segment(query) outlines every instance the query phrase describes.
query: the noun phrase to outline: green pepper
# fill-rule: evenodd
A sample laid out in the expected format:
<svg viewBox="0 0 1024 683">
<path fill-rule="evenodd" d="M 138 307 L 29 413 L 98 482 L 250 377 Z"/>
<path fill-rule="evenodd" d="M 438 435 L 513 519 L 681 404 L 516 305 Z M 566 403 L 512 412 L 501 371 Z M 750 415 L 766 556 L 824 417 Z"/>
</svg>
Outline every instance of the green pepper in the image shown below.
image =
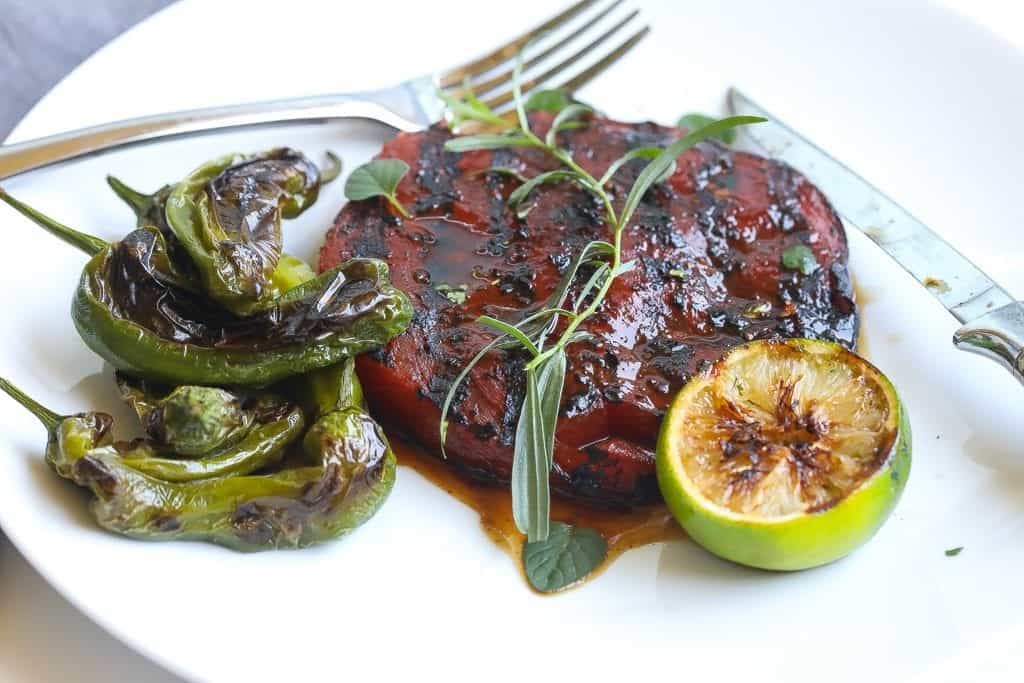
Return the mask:
<svg viewBox="0 0 1024 683">
<path fill-rule="evenodd" d="M 140 440 L 123 444 L 119 443 L 106 447 L 113 450 L 123 464 L 143 474 L 168 482 L 185 482 L 209 478 L 248 474 L 279 463 L 284 457 L 286 447 L 300 436 L 305 424 L 303 413 L 299 407 L 283 402 L 275 397 L 268 396 L 261 399 L 253 411 L 256 417 L 254 426 L 236 443 L 191 458 L 181 453 L 168 453 L 166 444 Z"/>
<path fill-rule="evenodd" d="M 138 227 L 150 225 L 157 227 L 163 235 L 172 259 L 183 267 L 187 266 L 197 282 L 200 278 L 199 273 L 189 256 L 167 222 L 166 211 L 167 200 L 176 185 L 169 184 L 162 187 L 152 194 L 146 194 L 130 187 L 118 178 L 107 175 L 107 182 L 113 190 L 135 213 Z M 282 253 L 270 279 L 270 283 L 273 291 L 282 292 L 316 276 L 313 270 L 302 260 L 290 255 Z M 330 182 L 340 174 L 341 162 L 337 155 L 327 152 L 328 163 L 320 172 L 320 186 Z"/>
<path fill-rule="evenodd" d="M 307 373 L 290 378 L 280 385 L 281 391 L 297 402 L 303 409 L 310 420 L 314 420 L 330 412 L 348 407 L 366 408 L 361 385 L 355 371 L 355 358 L 349 358 L 341 363 L 314 370 Z"/>
<path fill-rule="evenodd" d="M 174 235 L 167 223 L 165 210 L 167 199 L 174 188 L 172 184 L 165 185 L 152 194 L 146 194 L 130 187 L 114 176 L 108 174 L 107 179 L 108 184 L 119 198 L 123 200 L 135 213 L 138 227 L 149 225 L 156 226 L 166 237 Z"/>
<path fill-rule="evenodd" d="M 63 417 L 37 403 L 8 382 L 0 378 L 0 387 L 38 417 L 48 431 L 47 459 L 57 473 L 94 492 L 92 510 L 99 524 L 109 530 L 135 538 L 151 540 L 202 540 L 241 550 L 303 547 L 340 536 L 368 520 L 386 499 L 395 478 L 395 458 L 379 426 L 361 409 L 352 407 L 331 413 L 314 426 L 304 442 L 307 457 L 317 464 L 263 475 L 217 477 L 186 482 L 170 482 L 142 471 L 112 445 L 112 417 L 99 412 Z"/>
<path fill-rule="evenodd" d="M 51 220 L 0 190 L 0 198 L 58 237 L 94 254 L 84 269 L 72 305 L 72 320 L 86 344 L 113 366 L 132 375 L 169 384 L 263 385 L 325 366 L 383 345 L 406 328 L 413 313 L 408 298 L 389 283 L 386 263 L 373 259 L 354 259 L 288 290 L 263 311 L 243 318 L 233 314 L 196 292 L 186 273 L 174 264 L 161 231 L 151 225 L 131 232 L 122 241 L 110 245 Z"/>
<path fill-rule="evenodd" d="M 148 197 L 131 189 L 116 179 L 108 179 L 112 187 L 135 211 L 140 223 L 150 223 L 161 229 L 171 250 L 177 246 L 167 235 L 171 232 L 195 265 L 207 295 L 236 314 L 245 315 L 269 306 L 282 292 L 274 278 L 282 251 L 281 218 L 295 218 L 316 200 L 321 182 L 320 172 L 310 160 L 295 150 L 280 148 L 252 156 L 228 155 L 205 164 L 174 186 L 166 186 Z"/>
<path fill-rule="evenodd" d="M 135 412 L 148 436 L 167 449 L 185 456 L 200 456 L 231 445 L 244 438 L 253 425 L 257 411 L 250 407 L 243 408 L 243 397 L 238 393 L 215 387 L 184 385 L 172 388 L 137 379 L 118 372 L 115 378 L 122 398 Z"/>
</svg>

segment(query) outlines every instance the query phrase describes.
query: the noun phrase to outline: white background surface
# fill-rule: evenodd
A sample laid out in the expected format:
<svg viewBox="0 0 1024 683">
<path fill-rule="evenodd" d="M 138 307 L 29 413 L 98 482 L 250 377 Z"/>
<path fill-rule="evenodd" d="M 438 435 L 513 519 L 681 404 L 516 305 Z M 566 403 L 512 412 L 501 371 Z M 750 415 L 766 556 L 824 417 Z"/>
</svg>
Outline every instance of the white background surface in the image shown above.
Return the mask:
<svg viewBox="0 0 1024 683">
<path fill-rule="evenodd" d="M 123 680 L 144 683 L 180 680 L 134 653 L 96 626 L 50 588 L 5 541 L 0 548 L 0 681 L 43 683 L 54 681 L 94 681 Z M 917 642 L 931 641 L 931 657 L 935 664 L 918 669 L 916 681 L 945 680 L 1019 680 L 1021 675 L 1006 678 L 1011 660 L 1024 667 L 1019 654 L 1024 646 L 1019 623 L 991 624 L 973 622 L 986 614 L 977 604 L 991 602 L 994 609 L 999 606 L 1001 591 L 997 585 L 977 586 L 972 572 L 974 559 L 983 553 L 987 547 L 1022 540 L 1019 532 L 1023 521 L 1017 497 L 1017 516 L 992 520 L 1004 524 L 1006 528 L 988 537 L 968 540 L 944 536 L 941 522 L 924 531 L 932 536 L 936 552 L 940 553 L 943 548 L 961 544 L 969 546 L 959 558 L 949 560 L 959 570 L 949 575 L 925 574 L 921 580 L 927 582 L 943 582 L 931 592 L 919 595 L 946 595 L 941 603 L 914 602 L 916 594 L 900 601 L 900 594 L 879 590 L 879 612 L 915 610 L 925 614 L 934 612 L 935 631 L 923 630 L 911 633 L 863 633 L 864 641 L 855 645 L 851 657 L 887 657 L 891 648 L 901 646 L 893 640 L 899 638 Z M 645 605 L 657 598 L 665 607 L 681 610 L 703 606 L 709 592 L 722 589 L 717 574 L 730 574 L 723 565 L 707 560 L 693 548 L 685 546 L 680 549 L 662 553 L 657 562 L 659 574 L 672 571 L 674 565 L 695 573 L 692 589 L 688 592 L 665 589 L 641 592 L 637 597 L 638 604 Z M 951 508 L 968 504 L 973 499 L 953 486 L 923 479 L 930 474 L 927 469 L 917 469 L 907 497 L 890 526 L 894 528 L 887 538 L 881 538 L 862 552 L 888 553 L 887 546 L 914 542 L 909 534 L 913 531 L 900 517 L 911 517 L 925 492 L 947 491 Z M 1017 455 L 1013 448 L 1007 449 L 1005 445 L 979 444 L 964 426 L 965 422 L 975 425 L 987 418 L 977 415 L 962 415 L 949 408 L 933 416 L 923 416 L 931 432 L 915 434 L 919 444 L 937 437 L 951 438 L 964 445 L 963 458 L 983 451 L 992 460 Z M 1000 248 L 977 243 L 973 237 L 959 244 L 1020 296 L 1024 291 L 1020 248 Z M 969 2 L 956 3 L 958 10 L 987 25 L 1010 42 L 1024 50 L 1024 24 L 1019 13 L 1006 9 L 1017 3 Z M 914 180 L 879 177 L 885 169 L 872 169 L 877 173 L 871 178 L 886 188 L 895 186 L 904 192 L 898 197 L 909 197 L 908 206 L 929 220 L 927 205 L 928 187 L 940 188 L 943 181 L 925 178 Z M 899 310 L 897 304 L 881 301 L 886 292 L 870 291 L 865 304 L 865 316 L 869 332 L 868 355 L 875 357 L 883 344 L 898 345 L 898 339 L 882 336 L 876 340 L 870 336 L 874 319 L 885 319 Z M 970 159 L 986 159 L 985 122 L 976 120 L 959 120 L 951 123 L 950 131 L 967 131 L 961 135 L 982 137 L 978 148 L 972 149 Z M 853 570 L 838 564 L 838 569 L 807 573 L 799 579 L 810 595 L 824 581 L 840 581 Z M 877 277 L 881 282 L 892 276 L 890 264 L 870 262 L 857 263 L 857 248 L 862 244 L 853 238 L 855 270 L 869 280 Z M 105 115 L 106 119 L 118 114 L 84 101 L 81 111 L 67 112 L 68 126 L 96 122 L 90 119 L 91 115 Z M 339 653 L 323 653 L 325 668 L 339 672 L 339 678 L 344 676 L 345 667 L 334 655 L 344 656 L 345 617 L 341 614 L 336 621 L 339 632 Z M 754 643 L 728 643 L 727 622 L 711 621 L 707 628 L 722 628 L 723 655 L 743 660 L 743 652 Z M 99 565 L 116 575 L 119 569 L 113 557 L 81 557 L 68 554 L 68 564 Z M 47 196 L 46 207 L 67 220 L 74 217 L 74 199 Z M 907 369 L 895 367 L 896 360 L 882 368 L 894 376 L 900 386 L 913 384 L 915 379 Z M 630 614 L 618 612 L 624 650 L 611 657 L 626 657 L 631 645 L 628 640 Z M 770 621 L 774 616 L 759 609 L 754 593 L 750 593 L 747 609 L 751 619 Z M 677 27 L 662 24 L 654 27 L 657 33 L 676 31 L 685 36 L 687 13 L 680 9 Z M 794 606 L 808 627 L 814 623 L 815 611 L 822 605 L 798 605 Z M 437 652 L 438 664 L 445 656 L 460 657 L 459 633 L 453 633 L 449 652 Z M 649 552 L 641 551 L 619 561 L 639 568 L 651 557 Z M 987 220 L 1007 222 L 1009 217 L 1002 215 L 989 216 L 985 212 L 995 210 L 988 206 L 974 207 L 982 224 Z M 988 635 L 967 647 L 962 646 L 962 635 L 983 628 Z M 279 660 L 310 654 L 275 652 L 272 643 L 260 655 Z M 340 200 L 334 193 L 322 201 L 323 216 L 315 217 L 322 222 Z M 50 119 L 36 118 L 38 130 L 23 129 L 22 135 L 47 133 L 46 122 L 56 120 L 51 113 Z M 728 665 L 730 671 L 757 670 L 756 662 L 730 661 Z M 782 660 L 770 659 L 764 663 L 767 674 L 785 672 Z M 434 595 L 420 605 L 425 609 L 444 610 L 443 603 Z M 957 160 L 958 150 L 954 140 L 945 154 L 936 155 L 936 160 L 947 159 Z M 863 564 L 860 570 L 876 573 L 880 584 L 887 578 L 881 567 Z M 885 103 L 860 102 L 856 111 L 870 111 L 884 108 Z M 703 101 L 691 107 L 684 90 L 678 98 L 680 110 L 705 106 Z M 796 633 L 792 634 L 796 641 L 816 642 L 822 635 Z M 71 88 L 62 93 L 65 103 L 86 95 Z M 1022 565 L 1018 563 L 1005 568 L 1008 579 L 1015 581 Z M 1005 486 L 1024 487 L 1024 479 L 1018 474 L 1007 479 Z M 365 75 L 350 78 L 352 87 L 372 85 Z M 513 654 L 498 642 L 495 657 L 500 660 Z M 146 103 L 135 103 L 133 111 L 125 111 L 124 115 L 146 113 Z M 160 169 L 140 173 L 147 179 L 162 180 Z M 961 633 L 938 630 L 939 626 L 956 622 Z M 196 605 L 196 619 L 203 620 L 215 618 Z M 926 297 L 910 291 L 907 296 L 909 302 L 927 301 Z M 4 372 L 14 373 L 17 368 L 9 358 L 2 365 Z M 254 622 L 270 633 L 273 625 L 259 625 L 259 609 L 253 609 Z M 847 142 L 869 148 L 874 143 L 869 138 Z M 836 152 L 845 158 L 856 157 L 856 150 L 850 148 Z M 401 605 L 388 605 L 395 619 L 401 619 Z M 615 576 L 622 576 L 629 568 L 624 566 L 614 577 L 611 572 L 601 580 L 616 581 Z M 615 79 L 621 87 L 629 87 L 629 80 L 620 73 Z M 417 489 L 408 491 L 396 490 L 395 495 L 419 495 L 424 493 Z M 154 547 L 152 561 L 161 562 L 162 550 Z M 910 139 L 907 149 L 895 150 L 899 154 L 916 152 Z M 871 50 L 872 36 L 864 35 L 864 50 Z M 395 521 L 387 518 L 388 506 L 381 514 L 383 526 Z M 993 379 L 994 386 L 1013 388 L 1010 384 Z M 1006 85 L 1020 92 L 1020 79 Z M 575 602 L 584 598 L 567 596 L 558 600 Z M 850 92 L 849 98 L 862 98 L 866 93 Z M 483 537 L 466 539 L 466 542 L 484 543 Z M 963 615 L 962 619 L 950 618 L 949 610 Z M 503 575 L 492 579 L 496 581 L 516 580 Z M 908 59 L 927 59 L 927 55 L 909 55 Z M 916 429 L 922 423 L 912 409 Z M 746 594 L 750 591 L 738 584 L 736 590 Z M 423 578 L 429 592 L 429 571 Z M 677 77 L 681 85 L 686 84 L 686 75 Z M 950 657 L 943 656 L 943 648 L 950 648 Z M 986 380 L 991 374 L 981 370 L 981 377 Z M 893 568 L 895 574 L 902 576 L 907 572 Z M 942 103 L 938 103 L 937 115 L 942 115 Z M 240 95 L 233 93 L 227 99 L 240 99 Z M 941 229 L 941 217 L 937 216 L 936 227 Z M 501 30 L 490 33 L 495 37 L 502 35 Z M 252 644 L 258 650 L 261 646 L 261 640 Z M 727 645 L 734 649 L 729 655 L 725 651 Z M 948 49 L 955 52 L 957 46 L 949 44 Z M 1019 140 L 1005 143 L 1021 146 Z M 472 629 L 476 625 L 466 624 L 461 627 Z M 138 596 L 138 602 L 145 602 L 145 596 Z M 210 147 L 220 150 L 224 143 Z M 5 405 L 3 415 L 11 414 Z M 914 359 L 927 365 L 929 360 Z M 941 480 L 941 469 L 934 475 Z M 846 600 L 837 597 L 838 602 L 845 604 Z M 473 52 L 483 46 L 473 45 Z M 231 680 L 225 673 L 221 680 Z M 986 172 L 983 163 L 979 173 Z M 894 127 L 906 122 L 893 122 Z M 353 537 L 352 542 L 362 541 L 357 537 Z M 499 563 L 502 558 L 489 558 Z M 482 593 L 479 599 L 486 600 L 486 595 Z M 886 642 L 878 642 L 884 634 Z M 877 121 L 885 122 L 884 114 Z M 190 105 L 206 102 L 186 102 Z M 1020 187 L 1019 178 L 1013 184 Z M 929 317 L 929 321 L 942 319 Z M 387 624 L 383 620 L 374 624 Z"/>
</svg>

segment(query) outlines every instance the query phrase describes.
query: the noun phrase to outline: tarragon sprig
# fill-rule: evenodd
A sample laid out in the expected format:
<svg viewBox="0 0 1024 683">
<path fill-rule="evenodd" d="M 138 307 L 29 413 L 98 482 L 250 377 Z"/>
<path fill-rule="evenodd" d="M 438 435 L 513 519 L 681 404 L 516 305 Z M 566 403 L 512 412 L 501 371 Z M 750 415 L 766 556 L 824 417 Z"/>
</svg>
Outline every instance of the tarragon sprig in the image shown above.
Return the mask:
<svg viewBox="0 0 1024 683">
<path fill-rule="evenodd" d="M 632 262 L 623 262 L 622 235 L 647 191 L 673 173 L 676 159 L 701 140 L 722 135 L 738 126 L 763 121 L 756 117 L 732 117 L 709 123 L 664 148 L 646 147 L 632 150 L 613 162 L 599 179 L 575 162 L 570 151 L 557 145 L 559 132 L 580 126 L 593 109 L 563 97 L 565 104 L 555 115 L 543 139 L 531 130 L 527 103 L 521 94 L 521 56 L 512 74 L 516 121 L 514 125 L 488 108 L 465 87 L 462 101 L 448 103 L 453 126 L 474 120 L 495 132 L 456 137 L 445 143 L 446 150 L 456 152 L 521 147 L 542 149 L 561 164 L 560 168 L 526 179 L 507 199 L 508 206 L 522 219 L 531 208 L 527 203 L 531 194 L 546 183 L 573 182 L 594 195 L 601 203 L 611 239 L 591 241 L 578 254 L 544 308 L 513 324 L 484 315 L 476 321 L 499 332 L 457 375 L 443 403 L 440 430 L 442 450 L 448 427 L 447 415 L 457 391 L 473 367 L 491 351 L 500 348 L 520 348 L 531 357 L 524 367 L 526 391 L 516 431 L 511 485 L 515 523 L 527 539 L 525 550 L 542 566 L 545 558 L 535 559 L 546 548 L 576 547 L 571 543 L 549 542 L 551 532 L 573 537 L 576 531 L 566 525 L 551 526 L 549 480 L 556 428 L 567 363 L 566 347 L 589 336 L 581 327 L 600 308 L 615 279 L 632 268 Z M 621 167 L 635 159 L 649 160 L 625 198 L 618 210 L 606 187 Z M 591 566 L 582 566 L 555 589 L 574 582 L 593 569 L 603 559 L 604 551 L 583 553 L 592 560 Z M 584 264 L 594 268 L 578 290 L 573 308 L 566 309 L 566 300 Z M 563 320 L 566 324 L 556 338 L 551 338 Z M 593 552 L 593 533 L 584 536 Z M 552 590 L 549 576 L 543 590 Z M 539 100 L 549 103 L 557 98 L 546 97 Z"/>
</svg>

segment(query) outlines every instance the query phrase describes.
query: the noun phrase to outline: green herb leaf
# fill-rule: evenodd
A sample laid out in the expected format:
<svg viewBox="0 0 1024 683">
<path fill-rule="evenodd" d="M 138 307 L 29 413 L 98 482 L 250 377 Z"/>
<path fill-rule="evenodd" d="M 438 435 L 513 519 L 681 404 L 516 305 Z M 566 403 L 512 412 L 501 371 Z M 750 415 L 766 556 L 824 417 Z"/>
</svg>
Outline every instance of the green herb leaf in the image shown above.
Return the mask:
<svg viewBox="0 0 1024 683">
<path fill-rule="evenodd" d="M 534 142 L 525 136 L 512 134 L 480 134 L 452 138 L 445 143 L 444 150 L 452 152 L 463 152 L 479 150 L 489 150 L 513 147 L 530 147 L 535 146 Z"/>
<path fill-rule="evenodd" d="M 571 286 L 582 264 L 590 261 L 596 257 L 601 256 L 612 257 L 615 250 L 613 245 L 607 242 L 599 240 L 595 240 L 586 244 L 571 263 L 559 285 L 549 298 L 546 306 L 551 309 L 562 309 Z M 539 343 L 542 344 L 547 335 L 554 329 L 557 319 L 551 319 L 538 332 Z"/>
<path fill-rule="evenodd" d="M 552 113 L 557 113 L 572 104 L 572 100 L 564 91 L 557 89 L 545 89 L 534 92 L 529 97 L 524 104 L 526 111 L 544 111 Z"/>
<path fill-rule="evenodd" d="M 442 457 L 446 457 L 444 446 L 449 424 L 447 418 L 450 408 L 458 389 L 475 366 L 491 351 L 501 347 L 509 340 L 508 334 L 500 334 L 483 347 L 477 353 L 458 374 L 448 388 L 442 407 L 442 417 L 439 428 Z M 515 325 L 516 329 L 524 329 L 537 321 L 552 315 L 553 311 L 549 310 L 542 310 L 527 317 Z"/>
<path fill-rule="evenodd" d="M 527 542 L 523 548 L 523 562 L 526 575 L 532 586 L 540 592 L 549 593 L 559 591 L 583 579 L 601 564 L 607 555 L 607 543 L 594 529 L 574 527 L 560 522 L 551 523 L 550 533 L 545 541 Z"/>
<path fill-rule="evenodd" d="M 466 302 L 468 286 L 463 283 L 457 286 L 453 286 L 446 283 L 440 283 L 435 286 L 435 290 L 442 294 L 454 304 L 460 305 Z"/>
<path fill-rule="evenodd" d="M 644 195 L 671 167 L 679 156 L 704 139 L 715 136 L 738 126 L 766 121 L 762 117 L 742 116 L 735 116 L 716 121 L 684 136 L 666 148 L 648 164 L 638 177 L 627 197 L 619 219 L 619 226 L 625 227 Z"/>
<path fill-rule="evenodd" d="M 594 339 L 594 335 L 588 332 L 580 330 L 576 330 L 567 338 L 566 342 L 566 346 L 573 343 Z"/>
<path fill-rule="evenodd" d="M 963 551 L 964 547 L 962 546 L 952 548 L 945 550 L 945 555 L 948 557 L 954 557 L 958 555 Z"/>
<path fill-rule="evenodd" d="M 472 370 L 486 354 L 493 350 L 506 339 L 506 335 L 500 335 L 482 347 L 477 353 L 463 368 L 449 386 L 442 407 L 439 431 L 442 458 L 446 458 L 445 445 L 449 423 L 447 418 L 450 408 L 458 389 Z"/>
<path fill-rule="evenodd" d="M 472 174 L 475 177 L 480 175 L 495 174 L 513 178 L 522 183 L 528 182 L 528 178 L 516 169 L 505 167 L 493 167 L 477 171 Z"/>
<path fill-rule="evenodd" d="M 397 199 L 395 193 L 401 179 L 409 172 L 410 168 L 407 163 L 399 159 L 375 159 L 353 170 L 348 178 L 344 189 L 346 197 L 350 200 L 363 200 L 380 196 L 385 197 L 403 216 L 408 217 L 409 213 Z"/>
<path fill-rule="evenodd" d="M 524 58 L 524 54 L 528 46 L 527 44 L 519 53 L 516 58 L 513 69 L 512 80 L 512 85 L 513 97 L 518 120 L 521 130 L 526 133 L 530 133 L 530 128 L 522 93 L 522 88 L 521 83 Z"/>
<path fill-rule="evenodd" d="M 612 179 L 617 171 L 628 162 L 637 159 L 654 159 L 663 151 L 662 148 L 654 147 L 642 147 L 631 150 L 611 163 L 603 176 L 598 180 L 598 184 L 603 187 Z M 676 165 L 674 161 L 662 177 L 656 180 L 655 183 L 663 182 L 675 172 Z"/>
<path fill-rule="evenodd" d="M 581 104 L 570 104 L 566 108 L 562 109 L 554 119 L 548 132 L 545 141 L 548 146 L 556 146 L 557 133 L 566 128 L 571 123 L 576 123 L 573 119 L 593 111 L 589 106 Z"/>
<path fill-rule="evenodd" d="M 516 432 L 511 482 L 513 515 L 517 527 L 530 542 L 547 540 L 549 534 L 550 496 L 548 481 L 551 466 L 554 442 L 554 432 L 559 412 L 566 366 L 566 354 L 560 349 L 537 367 L 526 371 L 526 392 Z"/>
<path fill-rule="evenodd" d="M 636 264 L 636 260 L 635 259 L 620 263 L 618 267 L 612 273 L 613 277 L 617 277 L 623 274 L 630 272 L 635 268 Z"/>
<path fill-rule="evenodd" d="M 557 182 L 564 180 L 579 180 L 578 176 L 573 171 L 560 169 L 538 174 L 514 190 L 509 196 L 507 200 L 508 207 L 516 211 L 518 216 L 521 218 L 525 217 L 525 213 L 521 213 L 517 210 L 519 206 L 533 190 L 543 184 Z"/>
<path fill-rule="evenodd" d="M 487 315 L 483 315 L 477 318 L 477 322 L 515 339 L 534 356 L 539 355 L 539 350 L 529 338 L 518 328 L 505 322 Z"/>
<path fill-rule="evenodd" d="M 436 91 L 437 96 L 446 104 L 449 124 L 453 129 L 468 121 L 474 121 L 503 128 L 509 127 L 509 123 L 476 97 L 468 84 L 463 87 L 462 98 L 458 98 L 440 89 Z"/>
<path fill-rule="evenodd" d="M 796 244 L 786 249 L 782 255 L 782 263 L 783 267 L 789 270 L 798 271 L 806 276 L 812 273 L 818 268 L 818 264 L 814 255 L 810 248 L 802 244 Z"/>
<path fill-rule="evenodd" d="M 594 271 L 591 276 L 581 289 L 573 307 L 574 312 L 578 312 L 586 300 L 595 290 L 599 289 L 602 282 L 609 274 L 611 269 L 607 263 L 601 263 Z"/>
<path fill-rule="evenodd" d="M 694 131 L 707 125 L 714 122 L 714 118 L 703 114 L 695 113 L 690 113 L 681 117 L 677 122 L 676 126 L 684 129 L 688 131 Z M 732 144 L 735 139 L 735 130 L 731 129 L 722 132 L 714 136 L 726 144 Z"/>
</svg>

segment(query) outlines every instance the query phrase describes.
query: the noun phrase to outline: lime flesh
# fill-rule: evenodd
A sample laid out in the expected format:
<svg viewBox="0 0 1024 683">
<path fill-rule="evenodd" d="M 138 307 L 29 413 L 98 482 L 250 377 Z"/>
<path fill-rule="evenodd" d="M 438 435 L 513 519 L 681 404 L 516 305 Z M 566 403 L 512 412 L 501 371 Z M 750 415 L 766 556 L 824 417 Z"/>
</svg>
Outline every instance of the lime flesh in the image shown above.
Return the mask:
<svg viewBox="0 0 1024 683">
<path fill-rule="evenodd" d="M 821 565 L 843 557 L 872 537 L 892 512 L 905 486 L 911 460 L 911 433 L 906 413 L 891 382 L 871 364 L 836 344 L 812 340 L 757 341 L 733 349 L 701 376 L 692 380 L 679 392 L 662 424 L 657 453 L 658 480 L 663 496 L 681 525 L 695 541 L 717 555 L 745 565 L 776 570 L 797 570 Z"/>
</svg>

